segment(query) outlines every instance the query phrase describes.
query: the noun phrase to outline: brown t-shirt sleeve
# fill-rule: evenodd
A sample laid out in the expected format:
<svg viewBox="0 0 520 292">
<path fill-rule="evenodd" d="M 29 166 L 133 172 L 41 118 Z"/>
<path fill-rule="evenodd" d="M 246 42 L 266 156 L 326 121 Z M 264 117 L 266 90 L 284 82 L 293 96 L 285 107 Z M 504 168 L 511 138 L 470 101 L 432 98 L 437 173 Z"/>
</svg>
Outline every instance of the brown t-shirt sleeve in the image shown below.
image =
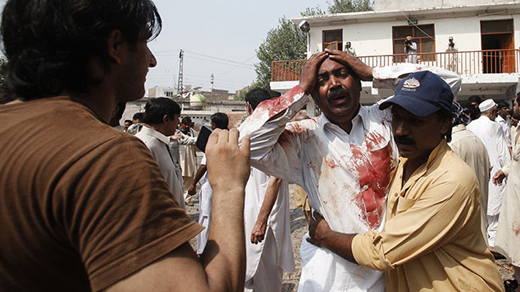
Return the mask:
<svg viewBox="0 0 520 292">
<path fill-rule="evenodd" d="M 89 151 L 68 168 L 56 186 L 57 194 L 54 211 L 62 224 L 68 238 L 82 258 L 93 290 L 98 291 L 110 286 L 171 252 L 201 231 L 202 227 L 191 220 L 175 201 L 171 193 L 148 149 L 134 137 L 123 133 Z"/>
</svg>

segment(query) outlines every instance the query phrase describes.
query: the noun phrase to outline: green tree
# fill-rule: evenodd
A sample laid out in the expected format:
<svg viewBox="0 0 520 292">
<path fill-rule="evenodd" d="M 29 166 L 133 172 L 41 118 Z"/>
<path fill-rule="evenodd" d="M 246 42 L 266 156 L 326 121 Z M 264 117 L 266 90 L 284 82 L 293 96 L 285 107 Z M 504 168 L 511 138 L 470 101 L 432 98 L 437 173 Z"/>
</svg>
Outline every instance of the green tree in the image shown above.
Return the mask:
<svg viewBox="0 0 520 292">
<path fill-rule="evenodd" d="M 299 27 L 290 20 L 284 17 L 279 20 L 279 24 L 276 28 L 272 29 L 267 33 L 267 37 L 257 50 L 257 56 L 260 61 L 259 63 L 255 64 L 255 70 L 257 74 L 257 78 L 252 87 L 258 87 L 270 90 L 269 82 L 271 81 L 271 67 L 273 61 L 288 60 L 296 60 L 305 58 L 307 37 L 305 33 L 300 30 Z M 272 92 L 273 97 L 277 95 L 276 93 Z"/>
<path fill-rule="evenodd" d="M 306 57 L 307 37 L 306 33 L 301 31 L 298 26 L 284 16 L 283 18 L 279 19 L 279 23 L 277 27 L 269 31 L 266 38 L 257 51 L 257 58 L 261 61 L 255 65 L 255 70 L 257 74 L 257 78 L 250 88 L 258 87 L 270 90 L 270 85 L 273 61 L 292 60 L 304 59 Z M 333 0 L 326 3 L 329 5 L 328 10 L 329 14 L 343 13 L 373 10 L 370 0 Z M 301 16 L 306 17 L 318 16 L 327 14 L 318 6 L 311 8 L 307 8 L 305 11 L 301 12 Z M 272 96 L 278 96 L 278 93 L 271 91 Z"/>
<path fill-rule="evenodd" d="M 369 11 L 373 10 L 370 0 L 332 0 L 332 2 L 327 2 L 329 6 L 328 10 L 330 14 L 344 13 L 355 12 L 365 11 Z"/>
<path fill-rule="evenodd" d="M 305 11 L 300 13 L 301 16 L 304 17 L 311 16 L 322 15 L 326 15 L 326 12 L 322 10 L 321 9 L 319 6 L 315 6 L 317 7 L 311 8 L 307 7 Z"/>
</svg>

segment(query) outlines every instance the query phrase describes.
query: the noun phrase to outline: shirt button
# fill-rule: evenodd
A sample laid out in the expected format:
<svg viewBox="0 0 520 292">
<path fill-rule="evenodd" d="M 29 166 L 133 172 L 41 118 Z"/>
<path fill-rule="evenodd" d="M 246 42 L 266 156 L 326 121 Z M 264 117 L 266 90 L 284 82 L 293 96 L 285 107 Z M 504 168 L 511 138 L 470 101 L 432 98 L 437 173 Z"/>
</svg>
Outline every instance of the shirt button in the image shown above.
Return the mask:
<svg viewBox="0 0 520 292">
<path fill-rule="evenodd" d="M 364 185 L 362 188 L 362 191 L 364 191 L 368 190 L 369 186 L 368 188 L 368 185 Z"/>
</svg>

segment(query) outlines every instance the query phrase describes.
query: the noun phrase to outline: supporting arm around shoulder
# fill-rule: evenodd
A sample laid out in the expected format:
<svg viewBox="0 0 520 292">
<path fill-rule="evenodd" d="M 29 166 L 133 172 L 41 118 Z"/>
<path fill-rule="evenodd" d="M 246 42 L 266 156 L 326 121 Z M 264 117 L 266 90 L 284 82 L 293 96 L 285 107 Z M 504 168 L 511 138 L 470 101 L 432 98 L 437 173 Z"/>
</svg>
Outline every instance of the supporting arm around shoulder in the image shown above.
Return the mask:
<svg viewBox="0 0 520 292">
<path fill-rule="evenodd" d="M 308 242 L 321 247 L 325 247 L 335 253 L 349 261 L 357 264 L 352 252 L 352 240 L 358 234 L 348 234 L 336 232 L 330 229 L 328 224 L 320 214 L 315 211 L 314 212 L 309 225 L 309 238 L 306 238 Z"/>
</svg>

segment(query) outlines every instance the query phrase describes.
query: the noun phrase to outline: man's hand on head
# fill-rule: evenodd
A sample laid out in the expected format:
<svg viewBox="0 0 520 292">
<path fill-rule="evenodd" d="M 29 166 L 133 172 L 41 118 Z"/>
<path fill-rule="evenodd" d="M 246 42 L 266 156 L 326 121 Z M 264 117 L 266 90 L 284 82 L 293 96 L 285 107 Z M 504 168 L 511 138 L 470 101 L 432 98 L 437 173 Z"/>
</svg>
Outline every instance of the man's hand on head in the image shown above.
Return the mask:
<svg viewBox="0 0 520 292">
<path fill-rule="evenodd" d="M 340 63 L 353 70 L 356 75 L 363 81 L 369 81 L 373 80 L 372 68 L 368 66 L 364 63 L 358 58 L 350 55 L 344 52 L 337 50 L 326 49 L 325 51 L 329 56 L 330 59 Z"/>
<path fill-rule="evenodd" d="M 320 52 L 312 55 L 306 63 L 302 71 L 300 79 L 300 85 L 304 90 L 306 94 L 310 94 L 313 90 L 317 82 L 317 78 L 318 70 L 321 64 L 328 56 L 325 52 Z"/>
</svg>

